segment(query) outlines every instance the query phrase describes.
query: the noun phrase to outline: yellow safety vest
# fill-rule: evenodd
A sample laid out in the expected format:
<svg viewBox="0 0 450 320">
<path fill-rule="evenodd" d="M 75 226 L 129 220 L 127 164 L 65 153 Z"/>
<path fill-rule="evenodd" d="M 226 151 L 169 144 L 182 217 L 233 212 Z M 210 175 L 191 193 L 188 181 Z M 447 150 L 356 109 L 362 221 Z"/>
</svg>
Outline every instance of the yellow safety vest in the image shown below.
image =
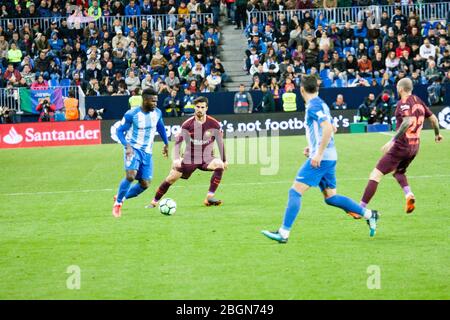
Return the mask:
<svg viewBox="0 0 450 320">
<path fill-rule="evenodd" d="M 282 95 L 283 105 L 283 110 L 286 112 L 290 112 L 297 111 L 296 98 L 296 94 L 292 92 L 287 92 Z"/>
<path fill-rule="evenodd" d="M 133 108 L 142 106 L 143 102 L 143 99 L 141 95 L 134 95 L 136 96 L 132 96 L 129 98 L 129 102 L 130 108 Z"/>
</svg>

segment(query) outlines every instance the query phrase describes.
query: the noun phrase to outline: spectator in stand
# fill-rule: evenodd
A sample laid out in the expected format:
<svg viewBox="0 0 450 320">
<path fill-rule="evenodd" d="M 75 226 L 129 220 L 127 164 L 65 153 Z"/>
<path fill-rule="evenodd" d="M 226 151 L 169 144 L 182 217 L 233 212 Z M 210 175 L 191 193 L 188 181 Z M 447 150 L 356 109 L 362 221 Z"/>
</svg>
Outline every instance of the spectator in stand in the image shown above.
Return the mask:
<svg viewBox="0 0 450 320">
<path fill-rule="evenodd" d="M 177 90 L 171 90 L 170 92 L 170 96 L 166 97 L 163 103 L 163 111 L 165 111 L 165 116 L 174 117 L 178 117 L 182 115 L 182 103 L 180 99 L 177 95 L 178 94 Z"/>
<path fill-rule="evenodd" d="M 8 64 L 8 66 L 6 70 L 3 75 L 3 79 L 8 82 L 14 85 L 19 83 L 22 77 L 21 73 L 16 69 L 15 69 L 13 64 Z"/>
<path fill-rule="evenodd" d="M 430 84 L 436 80 L 437 78 L 441 78 L 442 76 L 441 72 L 439 70 L 436 66 L 436 64 L 434 60 L 430 59 L 429 61 L 428 59 L 428 68 L 425 70 L 424 75 L 429 84 Z"/>
<path fill-rule="evenodd" d="M 344 100 L 344 98 L 342 94 L 338 94 L 335 102 L 333 102 L 332 106 L 334 110 L 343 110 L 347 109 L 347 105 Z"/>
<path fill-rule="evenodd" d="M 373 69 L 372 68 L 372 63 L 368 58 L 366 54 L 363 54 L 361 59 L 358 62 L 358 67 L 359 75 L 362 77 L 371 77 Z"/>
<path fill-rule="evenodd" d="M 420 57 L 425 60 L 426 60 L 430 57 L 432 57 L 434 59 L 436 56 L 437 51 L 435 46 L 432 44 L 430 42 L 429 38 L 425 38 L 422 45 L 420 47 Z"/>
<path fill-rule="evenodd" d="M 128 5 L 125 8 L 124 14 L 127 16 L 136 16 L 141 15 L 141 9 L 139 5 L 137 4 L 136 4 L 135 0 L 130 0 Z"/>
</svg>

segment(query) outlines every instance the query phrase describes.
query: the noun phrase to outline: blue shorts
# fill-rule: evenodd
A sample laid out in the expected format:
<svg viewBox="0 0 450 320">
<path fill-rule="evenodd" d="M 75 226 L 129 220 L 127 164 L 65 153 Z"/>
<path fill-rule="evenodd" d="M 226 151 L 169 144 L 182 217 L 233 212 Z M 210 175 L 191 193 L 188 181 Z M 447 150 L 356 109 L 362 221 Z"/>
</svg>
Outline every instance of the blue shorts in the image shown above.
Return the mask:
<svg viewBox="0 0 450 320">
<path fill-rule="evenodd" d="M 151 180 L 153 172 L 153 164 L 152 155 L 144 152 L 140 150 L 133 148 L 134 153 L 131 159 L 127 159 L 125 149 L 124 152 L 124 158 L 125 170 L 137 170 L 136 180 Z"/>
<path fill-rule="evenodd" d="M 299 170 L 295 180 L 298 182 L 300 182 L 312 187 L 316 187 L 319 186 L 322 192 L 326 188 L 332 189 L 336 189 L 336 165 L 337 161 L 325 160 L 321 161 L 320 167 L 316 168 L 312 167 L 311 163 L 311 159 L 308 159 Z"/>
</svg>

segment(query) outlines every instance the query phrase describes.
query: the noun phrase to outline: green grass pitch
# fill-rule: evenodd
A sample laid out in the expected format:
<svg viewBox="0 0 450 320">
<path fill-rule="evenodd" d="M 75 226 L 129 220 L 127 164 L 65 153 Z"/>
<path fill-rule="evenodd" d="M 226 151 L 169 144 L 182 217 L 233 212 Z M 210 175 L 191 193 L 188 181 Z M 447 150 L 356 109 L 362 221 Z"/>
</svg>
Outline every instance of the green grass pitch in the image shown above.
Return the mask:
<svg viewBox="0 0 450 320">
<path fill-rule="evenodd" d="M 125 202 L 121 219 L 114 219 L 111 214 L 112 198 L 123 175 L 122 149 L 119 145 L 1 150 L 0 223 L 0 299 L 346 299 L 450 299 L 450 190 L 450 132 L 443 132 L 445 140 L 439 145 L 434 143 L 432 130 L 422 134 L 421 152 L 408 171 L 410 184 L 417 198 L 417 209 L 411 216 L 404 213 L 404 198 L 401 189 L 391 176 L 384 178 L 371 205 L 382 213 L 376 238 L 369 238 L 367 225 L 362 221 L 356 221 L 337 209 L 325 205 L 318 189 L 310 190 L 303 198 L 302 210 L 296 221 L 288 244 L 283 245 L 272 242 L 261 235 L 259 230 L 279 228 L 287 199 L 287 192 L 303 159 L 302 150 L 306 143 L 304 136 L 280 137 L 280 168 L 277 175 L 260 176 L 261 165 L 232 164 L 225 173 L 217 194 L 224 202 L 224 206 L 208 208 L 202 206 L 202 201 L 209 185 L 210 173 L 196 172 L 189 181 L 179 181 L 166 196 L 176 200 L 178 207 L 175 216 L 164 216 L 155 210 L 143 209 L 170 168 L 170 161 L 163 159 L 160 153 L 162 143 L 155 144 L 154 179 L 150 188 L 139 197 Z M 336 140 L 339 156 L 337 175 L 339 192 L 359 201 L 371 170 L 380 156 L 380 147 L 390 138 L 381 134 L 338 134 Z M 80 290 L 68 290 L 66 282 L 71 275 L 66 272 L 70 265 L 80 266 Z M 367 289 L 368 266 L 379 266 L 381 289 Z"/>
</svg>

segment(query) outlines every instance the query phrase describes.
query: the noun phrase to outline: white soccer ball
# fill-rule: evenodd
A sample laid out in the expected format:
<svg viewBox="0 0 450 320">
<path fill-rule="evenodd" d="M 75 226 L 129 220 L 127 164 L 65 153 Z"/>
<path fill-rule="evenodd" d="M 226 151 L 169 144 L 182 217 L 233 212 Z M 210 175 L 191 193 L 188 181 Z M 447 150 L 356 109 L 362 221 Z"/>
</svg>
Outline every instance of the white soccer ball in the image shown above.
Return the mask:
<svg viewBox="0 0 450 320">
<path fill-rule="evenodd" d="M 172 199 L 168 198 L 164 198 L 166 199 L 161 200 L 159 204 L 159 210 L 161 214 L 168 215 L 173 215 L 176 211 L 176 202 Z"/>
</svg>

